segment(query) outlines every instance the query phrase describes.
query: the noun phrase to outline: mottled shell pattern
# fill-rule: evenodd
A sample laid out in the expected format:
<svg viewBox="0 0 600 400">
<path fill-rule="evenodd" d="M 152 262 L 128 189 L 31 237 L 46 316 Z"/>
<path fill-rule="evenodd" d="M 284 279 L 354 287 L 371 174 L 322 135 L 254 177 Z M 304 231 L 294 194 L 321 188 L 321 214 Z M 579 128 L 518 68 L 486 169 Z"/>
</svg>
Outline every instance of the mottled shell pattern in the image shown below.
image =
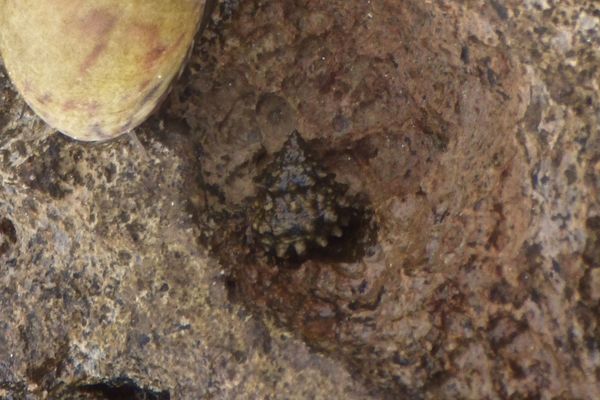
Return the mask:
<svg viewBox="0 0 600 400">
<path fill-rule="evenodd" d="M 326 171 L 317 163 L 308 146 L 296 130 L 290 136 L 280 151 L 274 155 L 274 159 L 257 178 L 258 192 L 249 210 L 250 227 L 249 238 L 273 258 L 281 260 L 300 260 L 307 257 L 313 250 L 324 249 L 332 238 L 341 238 L 349 223 L 352 212 L 346 192 L 347 186 L 335 181 L 335 175 Z"/>
<path fill-rule="evenodd" d="M 143 122 L 159 103 L 181 68 L 199 25 L 205 1 L 201 0 L 0 0 L 0 54 L 12 81 L 31 108 L 51 126 L 73 138 L 86 141 L 107 140 L 126 132 Z"/>
</svg>

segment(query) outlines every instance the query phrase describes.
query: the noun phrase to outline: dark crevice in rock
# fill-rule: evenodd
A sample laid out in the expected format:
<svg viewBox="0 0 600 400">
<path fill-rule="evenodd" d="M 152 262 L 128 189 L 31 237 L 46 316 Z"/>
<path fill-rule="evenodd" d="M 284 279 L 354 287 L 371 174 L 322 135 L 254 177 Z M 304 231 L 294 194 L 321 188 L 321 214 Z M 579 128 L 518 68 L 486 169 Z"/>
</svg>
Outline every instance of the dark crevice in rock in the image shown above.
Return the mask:
<svg viewBox="0 0 600 400">
<path fill-rule="evenodd" d="M 78 386 L 75 391 L 84 394 L 92 395 L 94 399 L 103 400 L 171 400 L 170 392 L 166 390 L 160 391 L 155 391 L 141 387 L 132 380 L 125 377 L 121 377 L 98 383 Z"/>
<path fill-rule="evenodd" d="M 583 257 L 584 261 L 592 268 L 596 268 L 600 267 L 600 216 L 588 218 L 586 222 L 586 226 L 588 233 L 585 250 L 584 249 Z"/>
<path fill-rule="evenodd" d="M 17 241 L 17 236 L 15 227 L 11 220 L 7 218 L 2 218 L 0 221 L 0 256 L 6 254 L 10 249 Z"/>
</svg>

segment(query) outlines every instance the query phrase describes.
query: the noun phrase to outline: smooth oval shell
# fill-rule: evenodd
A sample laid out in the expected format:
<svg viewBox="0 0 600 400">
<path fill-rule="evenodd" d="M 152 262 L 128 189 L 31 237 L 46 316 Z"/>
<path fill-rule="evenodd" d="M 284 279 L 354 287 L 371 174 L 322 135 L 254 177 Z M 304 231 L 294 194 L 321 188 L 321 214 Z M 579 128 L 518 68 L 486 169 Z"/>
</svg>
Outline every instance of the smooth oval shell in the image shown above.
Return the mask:
<svg viewBox="0 0 600 400">
<path fill-rule="evenodd" d="M 80 140 L 92 141 L 109 139 L 131 130 L 145 120 L 157 105 L 180 70 L 197 29 L 205 0 L 0 0 L 0 51 L 6 68 L 14 84 L 34 111 L 50 125 L 67 135 Z"/>
</svg>

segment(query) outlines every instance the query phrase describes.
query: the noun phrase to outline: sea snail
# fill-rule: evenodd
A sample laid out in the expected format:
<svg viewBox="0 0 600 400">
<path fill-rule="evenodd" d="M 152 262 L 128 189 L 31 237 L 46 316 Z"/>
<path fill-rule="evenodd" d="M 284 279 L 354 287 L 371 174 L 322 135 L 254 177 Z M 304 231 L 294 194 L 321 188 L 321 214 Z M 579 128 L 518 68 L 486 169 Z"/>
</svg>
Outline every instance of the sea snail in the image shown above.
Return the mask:
<svg viewBox="0 0 600 400">
<path fill-rule="evenodd" d="M 254 243 L 274 260 L 301 260 L 313 253 L 328 247 L 329 241 L 341 238 L 348 226 L 355 210 L 350 205 L 350 199 L 346 194 L 347 186 L 337 182 L 334 174 L 325 171 L 317 162 L 310 149 L 298 132 L 294 130 L 280 151 L 276 153 L 274 159 L 257 178 L 258 190 L 257 196 L 251 204 L 249 212 L 249 227 L 248 238 L 250 243 Z"/>
<path fill-rule="evenodd" d="M 203 20 L 203 10 L 211 8 L 215 0 L 0 0 L 0 54 L 10 78 L 29 106 L 52 127 L 73 138 L 85 141 L 97 141 L 110 139 L 129 131 L 144 121 L 160 102 L 173 80 L 181 69 L 199 26 Z"/>
</svg>

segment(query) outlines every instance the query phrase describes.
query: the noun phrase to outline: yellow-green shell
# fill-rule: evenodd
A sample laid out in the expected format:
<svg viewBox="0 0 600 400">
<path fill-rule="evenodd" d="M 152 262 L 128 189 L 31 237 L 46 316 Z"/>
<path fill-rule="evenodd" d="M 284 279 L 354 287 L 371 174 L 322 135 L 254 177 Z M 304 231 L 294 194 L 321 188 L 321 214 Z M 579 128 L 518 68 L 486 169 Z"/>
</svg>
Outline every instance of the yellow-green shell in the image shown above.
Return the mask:
<svg viewBox="0 0 600 400">
<path fill-rule="evenodd" d="M 67 135 L 80 140 L 93 141 L 110 139 L 128 131 L 143 122 L 156 106 L 181 68 L 198 26 L 205 0 L 0 0 L 0 55 L 13 82 L 31 108 L 50 125 Z"/>
</svg>

